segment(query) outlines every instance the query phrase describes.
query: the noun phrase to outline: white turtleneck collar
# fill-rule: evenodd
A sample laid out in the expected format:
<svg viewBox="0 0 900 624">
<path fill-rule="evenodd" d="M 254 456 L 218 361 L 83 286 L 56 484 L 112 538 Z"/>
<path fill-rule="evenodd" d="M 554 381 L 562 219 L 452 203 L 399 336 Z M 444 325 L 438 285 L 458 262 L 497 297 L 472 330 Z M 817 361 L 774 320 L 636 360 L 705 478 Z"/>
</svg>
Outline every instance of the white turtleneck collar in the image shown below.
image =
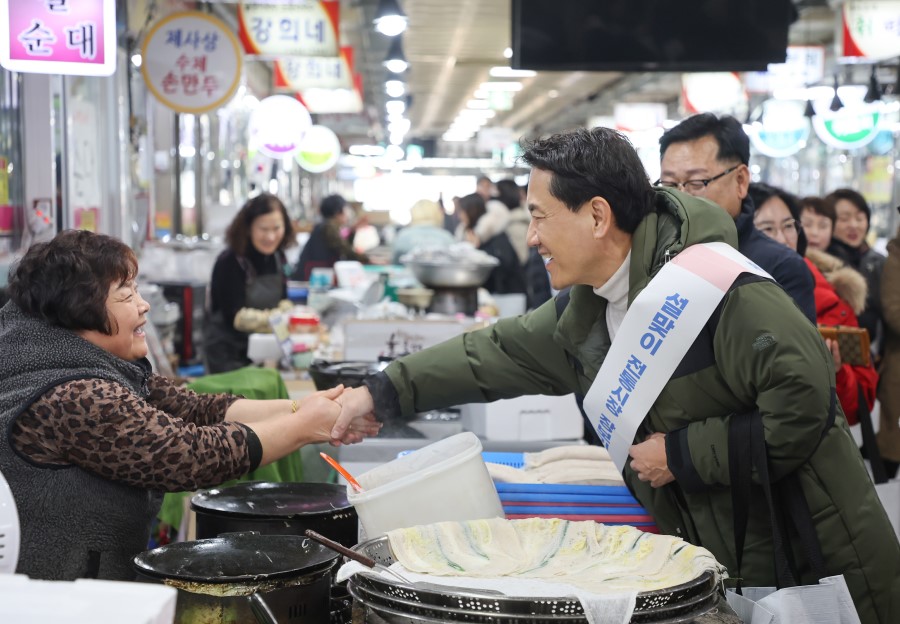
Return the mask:
<svg viewBox="0 0 900 624">
<path fill-rule="evenodd" d="M 622 323 L 627 311 L 627 306 L 629 287 L 629 275 L 631 251 L 630 249 L 622 264 L 603 286 L 593 289 L 594 293 L 608 301 L 606 312 L 606 321 L 611 340 L 613 339 Z"/>
</svg>

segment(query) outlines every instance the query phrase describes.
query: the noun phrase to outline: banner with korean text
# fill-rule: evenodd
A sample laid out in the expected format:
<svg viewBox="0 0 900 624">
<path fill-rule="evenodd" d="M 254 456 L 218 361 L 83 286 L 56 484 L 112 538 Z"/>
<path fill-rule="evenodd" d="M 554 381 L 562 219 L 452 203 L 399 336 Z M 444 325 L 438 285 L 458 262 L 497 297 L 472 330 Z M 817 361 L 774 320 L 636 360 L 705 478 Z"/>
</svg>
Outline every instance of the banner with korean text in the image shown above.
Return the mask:
<svg viewBox="0 0 900 624">
<path fill-rule="evenodd" d="M 10 71 L 20 72 L 96 76 L 109 76 L 116 70 L 116 23 L 115 0 L 0 0 L 0 65 Z"/>
<path fill-rule="evenodd" d="M 275 60 L 273 69 L 274 89 L 281 91 L 301 92 L 306 89 L 312 88 L 333 89 L 353 89 L 353 48 L 349 46 L 343 46 L 340 50 L 340 55 L 336 57 L 289 57 Z"/>
<path fill-rule="evenodd" d="M 239 42 L 228 26 L 216 17 L 200 12 L 181 12 L 166 16 L 154 24 L 146 36 L 142 49 L 142 73 L 149 89 L 162 104 L 178 112 L 198 114 L 219 108 L 233 97 L 239 85 L 242 67 L 242 54 Z"/>
<path fill-rule="evenodd" d="M 242 2 L 238 5 L 238 23 L 240 40 L 246 54 L 274 58 L 290 56 L 325 57 L 337 57 L 339 53 L 339 0 L 309 0 L 301 3 L 279 5 Z"/>
<path fill-rule="evenodd" d="M 766 272 L 726 243 L 707 243 L 690 246 L 665 265 L 633 302 L 584 401 L 584 410 L 619 471 L 624 470 L 636 432 L 661 391 L 729 288 L 740 274 L 746 272 L 772 279 Z"/>
</svg>

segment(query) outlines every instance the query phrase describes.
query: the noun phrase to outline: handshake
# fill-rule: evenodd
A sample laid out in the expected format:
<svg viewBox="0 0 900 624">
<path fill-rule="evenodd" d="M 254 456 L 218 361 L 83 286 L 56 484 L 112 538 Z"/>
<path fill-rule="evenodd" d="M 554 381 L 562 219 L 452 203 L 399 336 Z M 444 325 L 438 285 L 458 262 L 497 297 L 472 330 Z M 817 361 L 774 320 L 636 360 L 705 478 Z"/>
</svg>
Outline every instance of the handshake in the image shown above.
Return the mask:
<svg viewBox="0 0 900 624">
<path fill-rule="evenodd" d="M 310 425 L 313 438 L 310 442 L 328 442 L 334 446 L 357 443 L 378 434 L 383 424 L 375 418 L 373 401 L 367 387 L 349 388 L 340 385 L 334 388 L 317 392 L 303 400 L 297 411 L 303 420 Z"/>
</svg>

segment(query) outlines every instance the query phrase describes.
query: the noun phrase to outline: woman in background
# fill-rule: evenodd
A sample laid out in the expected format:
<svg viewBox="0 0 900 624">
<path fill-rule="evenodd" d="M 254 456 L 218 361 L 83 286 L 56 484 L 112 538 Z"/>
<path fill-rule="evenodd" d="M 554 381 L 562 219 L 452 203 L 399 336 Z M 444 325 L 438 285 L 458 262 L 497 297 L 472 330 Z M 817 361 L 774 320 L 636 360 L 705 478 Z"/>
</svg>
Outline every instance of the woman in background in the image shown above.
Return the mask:
<svg viewBox="0 0 900 624">
<path fill-rule="evenodd" d="M 866 281 L 858 272 L 844 265 L 839 259 L 807 246 L 807 240 L 800 219 L 803 213 L 796 197 L 780 189 L 764 184 L 752 183 L 748 192 L 755 203 L 754 225 L 765 234 L 803 255 L 814 278 L 815 285 L 814 294 L 818 324 L 858 327 L 857 312 L 864 308 L 866 297 Z M 837 340 L 825 340 L 833 356 L 836 373 L 836 392 L 847 421 L 852 425 L 858 422 L 860 390 L 870 411 L 874 406 L 878 374 L 873 366 L 855 366 L 843 362 Z M 827 206 L 816 205 L 827 213 Z"/>
<path fill-rule="evenodd" d="M 483 251 L 498 259 L 500 264 L 493 269 L 483 287 L 491 293 L 496 294 L 526 293 L 523 268 L 519 262 L 518 257 L 506 233 L 501 231 L 482 242 L 477 246 Z M 474 193 L 460 199 L 460 227 L 464 229 L 463 238 L 467 240 L 478 240 L 474 233 L 480 220 L 487 214 L 486 203 L 481 195 Z"/>
<path fill-rule="evenodd" d="M 204 326 L 204 354 L 208 373 L 228 372 L 251 364 L 247 354 L 249 334 L 258 324 L 258 318 L 267 318 L 268 312 L 287 299 L 287 265 L 284 250 L 295 243 L 289 216 L 283 203 L 274 195 L 263 193 L 246 202 L 226 230 L 226 248 L 218 257 L 213 269 L 208 298 L 209 305 L 207 321 Z"/>
<path fill-rule="evenodd" d="M 444 221 L 444 212 L 438 203 L 422 198 L 411 207 L 411 220 L 409 225 L 400 230 L 393 243 L 392 262 L 398 265 L 401 257 L 415 248 L 445 249 L 454 243 L 454 236 L 443 227 Z"/>
<path fill-rule="evenodd" d="M 353 422 L 353 435 L 332 441 L 330 433 L 341 410 L 340 388 L 314 394 L 299 403 L 289 400 L 249 400 L 228 394 L 198 395 L 151 371 L 144 328 L 150 307 L 139 293 L 136 282 L 138 263 L 132 250 L 118 239 L 85 231 L 68 230 L 46 243 L 34 244 L 10 273 L 8 302 L 0 311 L 0 468 L 12 491 L 21 525 L 21 545 L 16 572 L 38 579 L 71 580 L 78 578 L 134 580 L 133 557 L 147 547 L 151 523 L 159 508 L 162 492 L 213 487 L 287 455 L 306 444 L 331 441 L 335 444 L 357 442 L 379 430 L 371 416 Z"/>
</svg>

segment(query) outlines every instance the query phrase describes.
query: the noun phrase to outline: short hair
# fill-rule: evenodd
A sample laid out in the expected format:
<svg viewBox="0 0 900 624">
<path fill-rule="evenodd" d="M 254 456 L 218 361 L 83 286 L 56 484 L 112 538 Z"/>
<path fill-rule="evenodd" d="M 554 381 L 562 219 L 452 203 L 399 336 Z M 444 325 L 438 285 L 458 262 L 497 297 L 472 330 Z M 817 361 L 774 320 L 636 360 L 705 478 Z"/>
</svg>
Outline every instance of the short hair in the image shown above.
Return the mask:
<svg viewBox="0 0 900 624">
<path fill-rule="evenodd" d="M 497 199 L 505 205 L 510 210 L 517 208 L 522 204 L 519 186 L 512 179 L 502 179 L 495 184 L 498 194 Z"/>
<path fill-rule="evenodd" d="M 801 211 L 808 209 L 821 216 L 827 217 L 832 223 L 832 228 L 836 220 L 836 212 L 833 204 L 826 201 L 822 198 L 817 196 L 807 196 L 799 200 Z"/>
<path fill-rule="evenodd" d="M 785 203 L 792 217 L 796 221 L 798 232 L 797 253 L 803 256 L 805 254 L 808 243 L 807 239 L 800 224 L 801 211 L 800 202 L 796 196 L 780 188 L 763 183 L 750 183 L 748 193 L 755 206 L 755 210 L 759 210 L 765 202 L 773 197 L 777 197 Z"/>
<path fill-rule="evenodd" d="M 106 304 L 111 286 L 123 284 L 136 278 L 138 270 L 137 259 L 132 249 L 116 238 L 83 230 L 64 230 L 49 241 L 32 245 L 11 270 L 7 289 L 10 298 L 25 315 L 45 321 L 49 324 L 74 331 L 95 330 L 107 335 L 114 334 Z"/>
<path fill-rule="evenodd" d="M 659 139 L 661 159 L 671 144 L 694 141 L 707 136 L 712 136 L 718 145 L 717 160 L 721 162 L 731 162 L 736 160 L 748 166 L 750 153 L 749 137 L 744 131 L 740 121 L 729 115 L 718 117 L 711 113 L 701 113 L 689 117 L 667 131 Z"/>
<path fill-rule="evenodd" d="M 319 210 L 323 219 L 331 219 L 340 214 L 343 210 L 347 203 L 345 199 L 340 195 L 334 194 L 326 197 L 321 201 Z"/>
<path fill-rule="evenodd" d="M 483 182 L 487 182 L 491 184 L 493 184 L 492 180 L 486 175 L 482 174 L 477 177 L 476 184 L 476 186 L 481 184 Z"/>
<path fill-rule="evenodd" d="M 411 209 L 411 225 L 430 225 L 439 227 L 443 227 L 444 219 L 444 211 L 438 203 L 427 199 L 421 199 L 414 203 Z"/>
<path fill-rule="evenodd" d="M 852 204 L 859 210 L 865 213 L 867 220 L 867 224 L 870 224 L 871 218 L 871 210 L 863 195 L 853 189 L 847 188 L 841 188 L 833 191 L 825 197 L 825 202 L 833 207 L 836 215 L 836 207 L 837 201 L 842 200 L 848 201 Z"/>
<path fill-rule="evenodd" d="M 461 198 L 459 202 L 459 209 L 467 215 L 469 229 L 474 228 L 477 223 L 486 212 L 486 206 L 484 198 L 480 195 L 476 193 L 472 193 Z"/>
<path fill-rule="evenodd" d="M 596 196 L 604 197 L 611 207 L 618 228 L 630 234 L 653 208 L 654 194 L 645 170 L 633 146 L 625 136 L 613 129 L 598 127 L 590 130 L 582 128 L 525 143 L 522 159 L 532 167 L 550 172 L 552 176 L 549 192 L 573 212 L 578 212 L 583 204 Z"/>
<path fill-rule="evenodd" d="M 291 235 L 293 231 L 290 218 L 284 204 L 277 196 L 267 193 L 262 193 L 245 202 L 226 230 L 225 239 L 228 247 L 240 256 L 246 256 L 250 245 L 250 233 L 252 225 L 256 218 L 279 210 L 284 220 L 285 233 L 277 249 L 282 251 L 296 243 L 295 238 Z"/>
</svg>

